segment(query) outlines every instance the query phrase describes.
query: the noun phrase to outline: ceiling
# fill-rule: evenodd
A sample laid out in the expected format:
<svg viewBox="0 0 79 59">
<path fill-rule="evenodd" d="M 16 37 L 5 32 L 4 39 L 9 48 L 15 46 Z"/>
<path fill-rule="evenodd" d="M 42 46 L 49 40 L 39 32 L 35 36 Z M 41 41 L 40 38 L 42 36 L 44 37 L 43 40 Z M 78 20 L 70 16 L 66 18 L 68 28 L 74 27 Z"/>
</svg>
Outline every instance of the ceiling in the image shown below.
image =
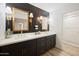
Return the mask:
<svg viewBox="0 0 79 59">
<path fill-rule="evenodd" d="M 53 12 L 55 10 L 60 9 L 64 12 L 74 11 L 75 10 L 79 10 L 79 3 L 29 3 L 40 8 L 49 12 Z"/>
</svg>

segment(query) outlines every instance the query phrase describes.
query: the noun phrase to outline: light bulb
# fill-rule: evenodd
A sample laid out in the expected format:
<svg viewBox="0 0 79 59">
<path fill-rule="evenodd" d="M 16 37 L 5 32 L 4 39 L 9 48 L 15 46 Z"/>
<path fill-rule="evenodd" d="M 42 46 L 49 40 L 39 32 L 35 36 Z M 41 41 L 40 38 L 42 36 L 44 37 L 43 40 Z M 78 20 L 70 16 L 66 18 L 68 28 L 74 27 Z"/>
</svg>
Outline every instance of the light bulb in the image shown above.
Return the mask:
<svg viewBox="0 0 79 59">
<path fill-rule="evenodd" d="M 40 16 L 41 21 L 43 18 L 43 16 Z"/>
<path fill-rule="evenodd" d="M 29 17 L 32 18 L 33 18 L 33 13 L 30 13 Z"/>
<path fill-rule="evenodd" d="M 7 15 L 11 15 L 12 13 L 12 11 L 10 7 L 8 5 L 6 8 L 6 13 Z"/>
</svg>

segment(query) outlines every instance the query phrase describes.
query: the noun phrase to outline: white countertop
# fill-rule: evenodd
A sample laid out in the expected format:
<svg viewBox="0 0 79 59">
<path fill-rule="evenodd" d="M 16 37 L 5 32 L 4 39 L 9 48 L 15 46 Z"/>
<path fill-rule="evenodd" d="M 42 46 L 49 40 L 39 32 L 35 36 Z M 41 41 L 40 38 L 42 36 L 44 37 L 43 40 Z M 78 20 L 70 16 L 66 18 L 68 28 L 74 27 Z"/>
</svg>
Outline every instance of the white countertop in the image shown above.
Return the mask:
<svg viewBox="0 0 79 59">
<path fill-rule="evenodd" d="M 11 44 L 24 41 L 31 40 L 33 39 L 42 37 L 52 35 L 57 33 L 53 33 L 46 31 L 48 32 L 40 32 L 40 34 L 35 35 L 35 33 L 26 33 L 22 34 L 22 37 L 21 34 L 14 34 L 10 37 L 12 38 L 1 40 L 0 41 L 0 46 L 8 45 Z"/>
</svg>

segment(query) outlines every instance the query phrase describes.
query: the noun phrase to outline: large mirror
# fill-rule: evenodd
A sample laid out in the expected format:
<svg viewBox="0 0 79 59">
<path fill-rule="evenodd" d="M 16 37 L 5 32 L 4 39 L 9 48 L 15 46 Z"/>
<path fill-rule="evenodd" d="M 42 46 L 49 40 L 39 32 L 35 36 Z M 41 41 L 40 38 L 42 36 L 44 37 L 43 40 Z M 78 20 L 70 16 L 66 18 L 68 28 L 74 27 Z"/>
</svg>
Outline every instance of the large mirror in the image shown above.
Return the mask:
<svg viewBox="0 0 79 59">
<path fill-rule="evenodd" d="M 28 22 L 29 24 L 28 19 L 28 12 L 24 11 L 20 9 L 14 8 L 12 8 L 13 18 L 12 22 L 13 26 L 13 32 L 25 31 L 29 31 L 29 27 Z"/>
<path fill-rule="evenodd" d="M 48 17 L 43 17 L 42 22 L 42 30 L 48 30 Z"/>
<path fill-rule="evenodd" d="M 48 17 L 42 16 L 38 16 L 40 17 L 37 17 L 38 22 L 42 25 L 42 29 L 43 31 L 47 31 L 48 29 Z"/>
<path fill-rule="evenodd" d="M 26 3 L 27 4 L 23 3 L 7 3 L 6 6 L 8 10 L 7 9 L 6 18 L 6 32 L 12 32 L 13 34 L 17 34 L 22 32 L 23 33 L 37 32 L 40 31 L 48 31 L 49 29 L 49 25 L 48 21 L 49 13 L 43 10 L 38 8 Z"/>
</svg>

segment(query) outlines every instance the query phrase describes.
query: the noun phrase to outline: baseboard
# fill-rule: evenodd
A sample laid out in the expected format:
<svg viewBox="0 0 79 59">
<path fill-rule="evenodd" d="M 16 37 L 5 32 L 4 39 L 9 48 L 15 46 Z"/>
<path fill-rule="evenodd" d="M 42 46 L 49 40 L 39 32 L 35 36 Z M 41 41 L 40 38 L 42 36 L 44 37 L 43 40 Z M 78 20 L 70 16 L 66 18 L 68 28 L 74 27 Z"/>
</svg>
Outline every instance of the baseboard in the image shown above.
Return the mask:
<svg viewBox="0 0 79 59">
<path fill-rule="evenodd" d="M 74 43 L 66 41 L 62 41 L 61 43 L 61 47 L 58 48 L 64 51 L 70 55 L 73 56 L 79 56 L 79 45 L 78 44 L 74 44 Z"/>
<path fill-rule="evenodd" d="M 79 48 L 79 44 L 77 44 L 67 41 L 62 41 L 62 43 L 75 47 Z"/>
<path fill-rule="evenodd" d="M 63 49 L 63 46 L 66 45 L 74 47 L 79 48 L 79 44 L 76 44 L 68 41 L 62 40 L 61 39 L 60 43 L 57 43 L 56 47 L 60 49 Z"/>
</svg>

